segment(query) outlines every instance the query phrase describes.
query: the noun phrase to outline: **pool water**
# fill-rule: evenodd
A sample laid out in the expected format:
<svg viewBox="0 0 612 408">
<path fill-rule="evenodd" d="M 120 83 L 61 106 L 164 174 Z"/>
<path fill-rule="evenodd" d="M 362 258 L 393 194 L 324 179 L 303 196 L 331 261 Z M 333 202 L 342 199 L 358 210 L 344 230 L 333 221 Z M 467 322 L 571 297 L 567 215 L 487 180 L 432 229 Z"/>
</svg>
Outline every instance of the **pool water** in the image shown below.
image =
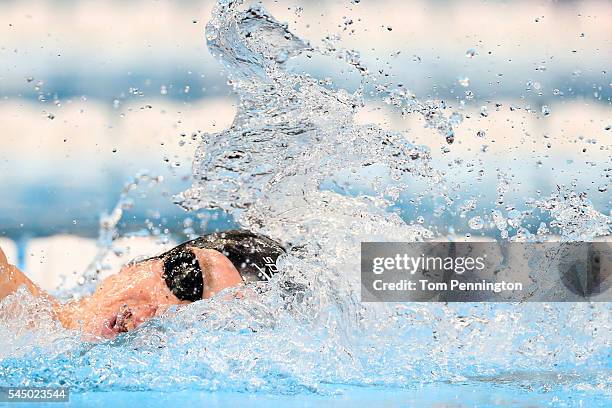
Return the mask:
<svg viewBox="0 0 612 408">
<path fill-rule="evenodd" d="M 242 228 L 262 232 L 294 249 L 278 262 L 280 273 L 269 283 L 258 285 L 253 299 L 212 298 L 177 309 L 111 341 L 90 343 L 52 321 L 49 305 L 20 291 L 0 304 L 14 318 L 0 318 L 0 385 L 67 386 L 72 390 L 71 406 L 166 406 L 178 404 L 210 406 L 356 406 L 607 406 L 611 396 L 611 309 L 608 303 L 403 304 L 361 303 L 359 245 L 366 241 L 418 241 L 447 237 L 459 218 L 473 229 L 501 240 L 530 241 L 552 237 L 566 241 L 587 240 L 610 235 L 610 215 L 597 210 L 577 182 L 554 186 L 545 193 L 516 182 L 522 168 L 513 173 L 497 167 L 497 159 L 480 155 L 459 178 L 454 167 L 438 162 L 430 147 L 410 143 L 404 133 L 355 121 L 356 110 L 364 104 L 364 95 L 369 92 L 405 115 L 418 114 L 448 150 L 454 144 L 462 114 L 441 101 L 419 99 L 365 65 L 356 51 L 344 48 L 332 37 L 317 47 L 298 37 L 260 6 L 244 7 L 240 1 L 220 0 L 205 31 L 209 49 L 224 64 L 230 84 L 239 102 L 232 127 L 202 138 L 194 158 L 192 187 L 173 198 L 186 211 L 223 210 Z M 302 58 L 339 58 L 362 77 L 360 87 L 353 93 L 305 73 L 294 73 L 291 63 Z M 101 224 L 101 248 L 111 252 L 123 210 L 122 202 Z M 291 297 L 281 290 L 284 279 L 301 284 L 306 290 Z M 95 285 L 95 270 L 83 274 L 83 293 Z M 471 167 L 494 180 L 480 184 Z M 471 216 L 477 208 L 483 216 Z"/>
<path fill-rule="evenodd" d="M 100 392 L 89 392 L 70 395 L 70 403 L 62 403 L 61 406 L 72 407 L 123 407 L 144 406 L 155 407 L 182 406 L 222 407 L 233 406 L 260 407 L 280 406 L 287 407 L 345 407 L 364 406 L 387 407 L 469 407 L 473 408 L 498 406 L 507 407 L 525 407 L 529 406 L 546 407 L 609 407 L 610 398 L 603 395 L 594 395 L 585 390 L 581 392 L 569 392 L 562 389 L 535 390 L 527 384 L 513 384 L 505 381 L 500 383 L 488 382 L 436 383 L 400 389 L 376 387 L 329 386 L 330 395 L 275 395 L 271 394 L 218 392 L 213 393 L 193 391 L 163 392 L 138 391 Z M 57 406 L 59 404 L 37 404 L 36 406 Z M 533 377 L 539 376 L 534 373 Z"/>
</svg>

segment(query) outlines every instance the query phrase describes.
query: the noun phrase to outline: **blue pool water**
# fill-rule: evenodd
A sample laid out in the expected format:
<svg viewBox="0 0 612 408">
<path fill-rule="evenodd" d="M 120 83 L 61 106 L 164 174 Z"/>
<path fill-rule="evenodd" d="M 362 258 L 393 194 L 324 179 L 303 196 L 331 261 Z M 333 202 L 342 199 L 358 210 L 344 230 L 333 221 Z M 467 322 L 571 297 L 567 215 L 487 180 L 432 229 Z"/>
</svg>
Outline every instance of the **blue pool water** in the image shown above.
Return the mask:
<svg viewBox="0 0 612 408">
<path fill-rule="evenodd" d="M 240 227 L 266 234 L 294 248 L 278 265 L 281 273 L 270 283 L 261 285 L 252 299 L 226 299 L 222 296 L 176 309 L 110 341 L 90 343 L 52 320 L 49 305 L 21 291 L 0 303 L 0 385 L 63 386 L 71 388 L 70 406 L 318 406 L 439 406 L 443 407 L 502 406 L 609 406 L 612 394 L 611 309 L 607 303 L 403 304 L 359 302 L 359 244 L 365 241 L 416 241 L 446 237 L 452 226 L 471 222 L 474 231 L 503 240 L 526 241 L 554 237 L 567 241 L 584 240 L 610 235 L 610 215 L 596 209 L 578 181 L 540 191 L 540 185 L 516 183 L 524 167 L 503 169 L 483 151 L 473 165 L 457 168 L 471 158 L 441 165 L 428 146 L 415 146 L 402 133 L 358 123 L 353 119 L 366 91 L 374 88 L 378 97 L 404 114 L 418 114 L 448 148 L 458 137 L 453 130 L 462 116 L 442 102 L 418 99 L 364 65 L 357 53 L 330 37 L 317 47 L 298 37 L 258 5 L 247 9 L 239 2 L 221 0 L 205 32 L 209 49 L 224 65 L 239 104 L 233 125 L 228 129 L 201 138 L 194 160 L 192 185 L 172 200 L 186 211 L 222 210 Z M 304 73 L 291 72 L 291 60 L 312 57 L 339 58 L 363 77 L 360 89 L 352 93 Z M 101 248 L 111 251 L 125 207 L 121 202 L 101 225 Z M 306 289 L 301 296 L 289 297 L 280 288 L 283 278 L 301 284 Z M 95 276 L 88 271 L 83 277 L 87 289 Z M 582 164 L 565 162 L 571 171 Z"/>
<path fill-rule="evenodd" d="M 95 407 L 122 407 L 147 406 L 152 408 L 174 406 L 226 407 L 230 406 L 261 407 L 281 406 L 286 407 L 347 407 L 362 406 L 385 407 L 471 407 L 471 408 L 500 406 L 507 407 L 604 407 L 609 406 L 610 397 L 591 395 L 587 392 L 567 392 L 562 389 L 534 390 L 528 385 L 482 382 L 464 382 L 455 384 L 443 383 L 427 384 L 415 387 L 399 389 L 375 387 L 366 387 L 330 386 L 331 396 L 307 395 L 278 395 L 251 393 L 237 393 L 219 392 L 211 393 L 192 391 L 166 392 L 148 392 L 136 391 L 108 392 L 73 394 L 68 403 L 37 404 L 36 406 Z M 534 372 L 533 377 L 538 377 Z"/>
</svg>

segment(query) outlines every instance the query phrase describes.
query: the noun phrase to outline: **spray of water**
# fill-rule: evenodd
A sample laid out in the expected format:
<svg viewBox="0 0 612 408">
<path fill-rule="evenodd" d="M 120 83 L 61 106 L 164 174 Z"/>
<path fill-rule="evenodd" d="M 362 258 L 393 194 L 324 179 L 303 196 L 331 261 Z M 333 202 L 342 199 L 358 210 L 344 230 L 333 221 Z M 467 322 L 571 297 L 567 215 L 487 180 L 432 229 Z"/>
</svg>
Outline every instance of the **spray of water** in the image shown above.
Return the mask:
<svg viewBox="0 0 612 408">
<path fill-rule="evenodd" d="M 243 8 L 239 1 L 219 1 L 205 34 L 210 50 L 227 68 L 229 81 L 240 101 L 233 125 L 221 133 L 205 135 L 193 161 L 193 186 L 176 198 L 179 204 L 189 210 L 211 208 L 227 210 L 243 228 L 264 233 L 285 243 L 292 251 L 279 261 L 280 272 L 272 283 L 256 287 L 257 297 L 231 301 L 222 296 L 174 311 L 110 342 L 95 344 L 68 341 L 72 335 L 57 327 L 42 336 L 9 318 L 0 323 L 13 342 L 29 344 L 29 358 L 19 358 L 21 348 L 8 346 L 10 358 L 1 361 L 0 383 L 66 384 L 76 389 L 162 389 L 191 388 L 213 390 L 265 391 L 285 393 L 326 392 L 338 384 L 409 386 L 424 382 L 490 378 L 501 373 L 571 370 L 604 366 L 610 347 L 610 310 L 607 305 L 573 304 L 365 304 L 359 298 L 359 250 L 361 241 L 417 241 L 437 237 L 435 230 L 402 219 L 392 208 L 401 194 L 406 194 L 414 183 L 425 185 L 428 191 L 451 203 L 449 176 L 435 169 L 428 148 L 410 144 L 402 133 L 392 132 L 373 125 L 357 125 L 353 119 L 357 108 L 363 104 L 362 93 L 335 89 L 308 75 L 289 72 L 286 61 L 303 53 L 331 54 L 326 47 L 312 47 L 259 7 Z M 610 233 L 610 218 L 592 209 L 584 196 L 561 190 L 557 195 L 529 203 L 533 209 L 549 213 L 563 239 L 586 239 Z M 406 92 L 384 88 L 385 99 L 406 113 L 417 112 L 451 144 L 454 137 L 450 120 L 446 119 L 441 102 L 421 102 Z M 569 387 L 610 386 L 604 371 L 570 381 Z M 362 74 L 364 84 L 372 77 L 355 52 L 339 53 Z M 286 294 L 278 283 L 284 279 L 302 284 L 302 293 Z M 498 212 L 492 215 L 502 233 L 509 221 Z M 22 292 L 1 304 L 5 308 L 28 297 Z M 338 185 L 358 186 L 353 190 L 339 190 Z M 62 346 L 49 347 L 50 338 Z"/>
</svg>

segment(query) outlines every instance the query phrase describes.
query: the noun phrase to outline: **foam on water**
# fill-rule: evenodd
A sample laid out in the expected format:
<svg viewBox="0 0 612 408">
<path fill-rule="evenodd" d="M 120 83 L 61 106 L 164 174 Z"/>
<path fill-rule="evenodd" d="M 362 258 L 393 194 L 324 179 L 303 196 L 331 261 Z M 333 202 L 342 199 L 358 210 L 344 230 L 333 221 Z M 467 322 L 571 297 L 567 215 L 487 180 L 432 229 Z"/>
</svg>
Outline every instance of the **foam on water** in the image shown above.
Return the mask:
<svg viewBox="0 0 612 408">
<path fill-rule="evenodd" d="M 354 93 L 329 88 L 323 81 L 285 69 L 289 59 L 304 53 L 339 56 L 357 69 L 366 84 L 373 77 L 355 52 L 328 45 L 315 48 L 296 36 L 259 6 L 244 10 L 239 2 L 220 1 L 205 32 L 209 48 L 224 64 L 240 106 L 230 129 L 203 137 L 193 164 L 193 187 L 176 198 L 185 209 L 219 208 L 229 212 L 242 227 L 267 234 L 294 249 L 278 263 L 281 272 L 272 283 L 256 287 L 257 295 L 244 300 L 229 300 L 219 297 L 180 308 L 112 341 L 97 344 L 82 342 L 56 324 L 22 321 L 42 303 L 21 292 L 2 302 L 1 308 L 23 308 L 0 321 L 3 338 L 0 384 L 68 385 L 76 390 L 163 390 L 180 388 L 214 390 L 265 391 L 284 393 L 327 392 L 338 384 L 403 386 L 440 381 L 465 381 L 469 378 L 525 382 L 519 373 L 556 372 L 582 373 L 571 377 L 552 377 L 529 385 L 542 390 L 553 387 L 600 392 L 609 387 L 610 311 L 608 304 L 361 304 L 359 295 L 360 245 L 361 241 L 417 241 L 437 237 L 439 232 L 418 223 L 409 223 L 392 210 L 398 199 L 416 183 L 452 204 L 452 180 L 433 165 L 428 147 L 410 145 L 404 134 L 369 125 L 355 124 L 355 110 L 363 104 L 361 89 Z M 610 217 L 593 209 L 584 195 L 561 189 L 555 196 L 527 202 L 532 208 L 547 213 L 554 220 L 549 227 L 569 241 L 610 234 Z M 417 112 L 451 144 L 453 119 L 446 119 L 442 102 L 422 102 L 403 90 L 380 86 L 387 101 L 407 113 Z M 284 279 L 304 284 L 305 292 L 288 296 L 276 284 Z M 500 231 L 507 230 L 507 221 L 501 213 L 492 215 Z M 533 240 L 526 229 L 507 239 Z M 331 186 L 342 184 L 357 186 L 355 190 L 339 191 Z"/>
</svg>

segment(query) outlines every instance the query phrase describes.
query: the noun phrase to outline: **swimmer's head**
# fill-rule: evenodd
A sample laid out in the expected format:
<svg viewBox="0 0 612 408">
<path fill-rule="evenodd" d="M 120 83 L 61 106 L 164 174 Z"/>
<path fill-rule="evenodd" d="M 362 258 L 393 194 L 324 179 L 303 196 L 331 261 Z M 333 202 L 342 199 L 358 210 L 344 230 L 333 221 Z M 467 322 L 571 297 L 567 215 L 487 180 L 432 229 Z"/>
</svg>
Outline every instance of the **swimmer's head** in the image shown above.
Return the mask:
<svg viewBox="0 0 612 408">
<path fill-rule="evenodd" d="M 139 262 L 126 265 L 118 274 L 110 276 L 99 286 L 87 308 L 79 311 L 81 321 L 88 322 L 92 333 L 99 333 L 101 328 L 103 337 L 113 337 L 118 334 L 133 329 L 145 321 L 172 306 L 209 298 L 228 288 L 237 287 L 250 282 L 268 280 L 276 271 L 275 263 L 279 256 L 285 252 L 281 245 L 266 237 L 243 231 L 230 231 L 222 233 L 214 233 L 182 244 L 161 255 Z"/>
</svg>

